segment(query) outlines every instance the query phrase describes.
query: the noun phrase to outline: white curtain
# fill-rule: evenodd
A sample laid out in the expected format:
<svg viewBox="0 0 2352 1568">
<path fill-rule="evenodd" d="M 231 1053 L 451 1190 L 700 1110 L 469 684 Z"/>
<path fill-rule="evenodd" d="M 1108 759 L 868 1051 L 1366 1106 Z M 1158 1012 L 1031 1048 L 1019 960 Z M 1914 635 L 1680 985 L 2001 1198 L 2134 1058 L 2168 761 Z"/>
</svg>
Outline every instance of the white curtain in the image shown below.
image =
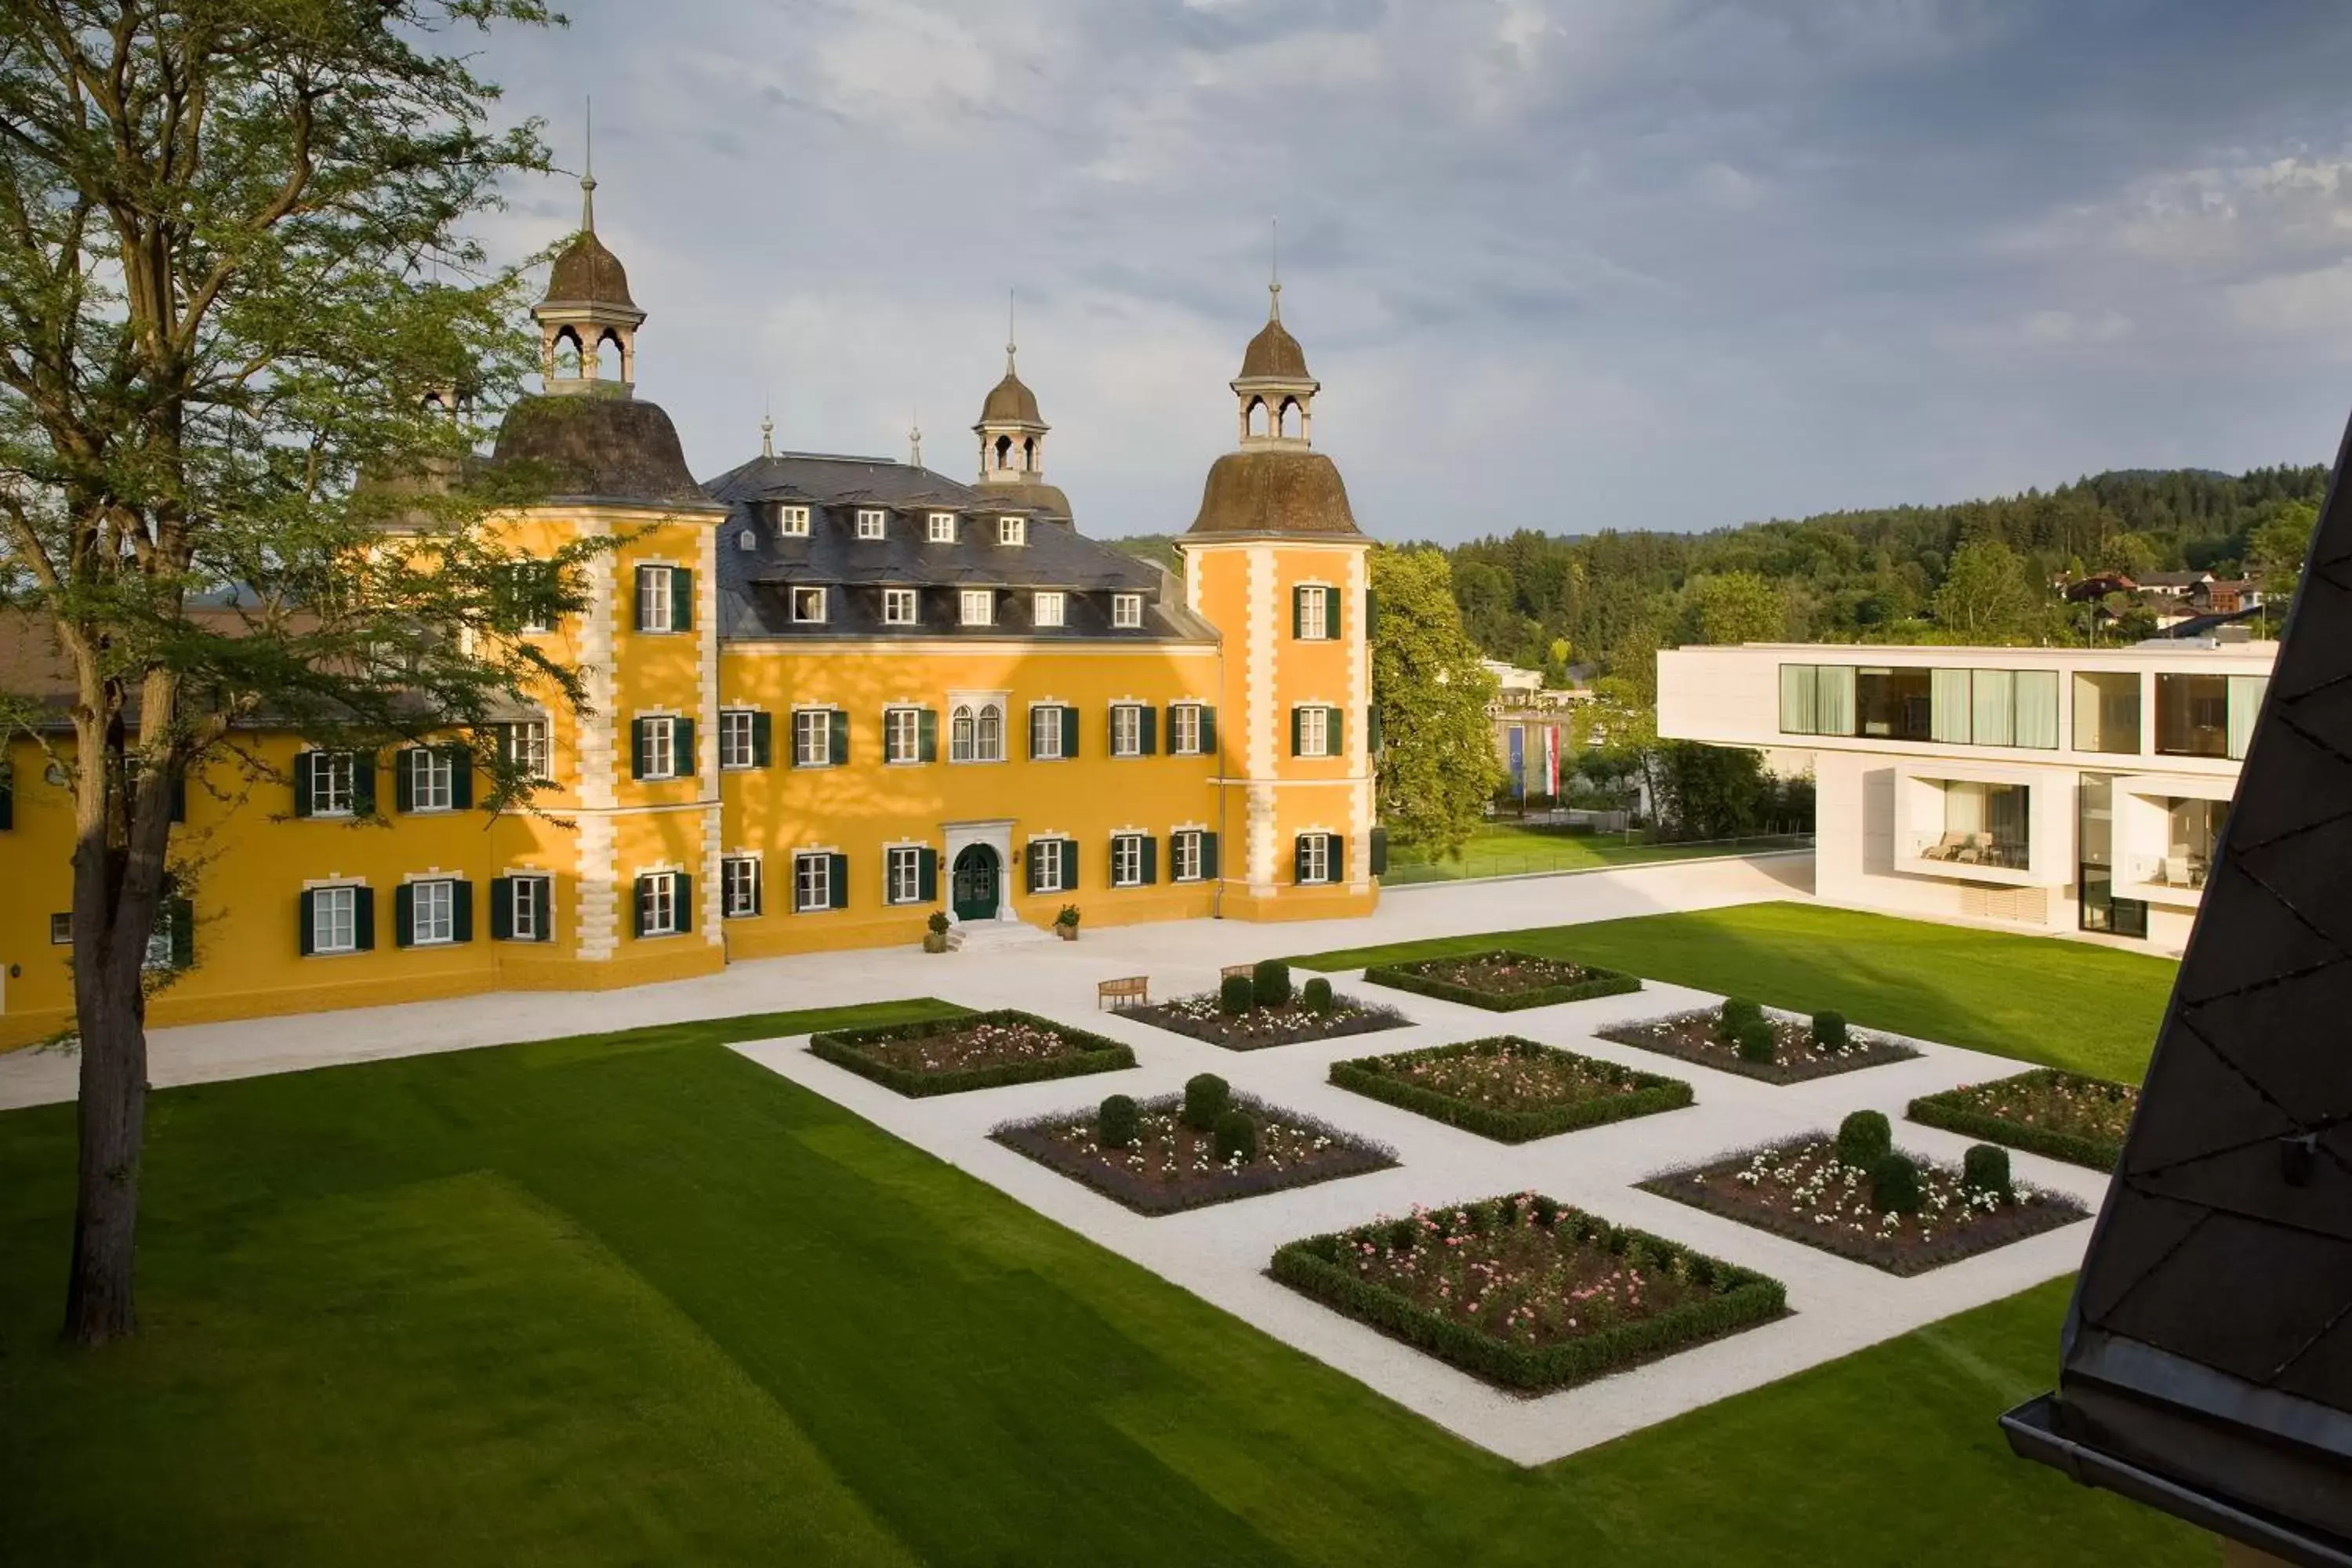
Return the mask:
<svg viewBox="0 0 2352 1568">
<path fill-rule="evenodd" d="M 1822 666 L 1818 669 L 1817 705 L 1818 734 L 1850 736 L 1855 732 L 1855 668 L 1847 666 Z"/>
<path fill-rule="evenodd" d="M 1966 744 L 1971 741 L 1969 670 L 1937 668 L 1931 671 L 1931 735 L 1938 742 Z"/>
<path fill-rule="evenodd" d="M 2054 750 L 2058 743 L 2058 676 L 2056 671 L 2021 671 L 2015 675 L 2015 745 Z"/>
<path fill-rule="evenodd" d="M 1945 805 L 1944 822 L 1947 833 L 1973 833 L 1984 831 L 1986 826 L 1986 787 L 1983 784 L 1965 783 L 1950 783 L 1944 785 Z"/>
<path fill-rule="evenodd" d="M 2015 679 L 2012 671 L 1979 669 L 1972 672 L 1974 741 L 1976 744 L 2006 746 L 2014 744 Z"/>
<path fill-rule="evenodd" d="M 1785 734 L 1815 734 L 1819 732 L 1815 697 L 1817 689 L 1816 666 L 1784 664 L 1780 667 L 1780 729 Z"/>
<path fill-rule="evenodd" d="M 2256 676 L 2233 676 L 2229 679 L 2227 715 L 2229 757 L 2241 760 L 2245 756 L 2268 684 L 2268 678 Z"/>
</svg>

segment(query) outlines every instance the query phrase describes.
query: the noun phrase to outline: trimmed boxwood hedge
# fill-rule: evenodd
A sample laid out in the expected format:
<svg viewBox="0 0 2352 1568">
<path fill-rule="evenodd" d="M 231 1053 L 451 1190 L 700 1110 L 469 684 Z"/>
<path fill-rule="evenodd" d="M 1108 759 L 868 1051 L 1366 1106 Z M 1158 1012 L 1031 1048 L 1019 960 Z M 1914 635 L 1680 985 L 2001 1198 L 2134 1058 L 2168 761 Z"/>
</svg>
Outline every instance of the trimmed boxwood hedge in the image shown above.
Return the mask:
<svg viewBox="0 0 2352 1568">
<path fill-rule="evenodd" d="M 1515 1037 L 1496 1037 L 1335 1062 L 1328 1074 L 1333 1084 L 1497 1141 L 1519 1142 L 1690 1105 L 1695 1098 L 1690 1084 Z M 1639 1085 L 1634 1093 L 1576 1101 L 1539 1110 L 1508 1110 L 1476 1104 L 1391 1076 L 1392 1066 L 1477 1053 L 1497 1047 L 1519 1047 L 1610 1071 L 1620 1081 Z"/>
<path fill-rule="evenodd" d="M 1131 1047 L 1109 1038 L 1015 1009 L 1000 1009 L 953 1017 L 873 1028 L 821 1033 L 812 1037 L 808 1048 L 816 1056 L 910 1097 L 926 1097 L 1120 1069 L 1137 1066 Z M 990 1023 L 1031 1025 L 1056 1034 L 1076 1047 L 1070 1056 L 952 1071 L 924 1073 L 892 1067 L 867 1055 L 860 1047 L 883 1042 L 922 1038 Z"/>
<path fill-rule="evenodd" d="M 1274 1255 L 1269 1272 L 1276 1280 L 1478 1377 L 1517 1390 L 1549 1390 L 1587 1380 L 1779 1317 L 1786 1311 L 1786 1288 L 1778 1280 L 1691 1251 L 1679 1244 L 1561 1205 L 1552 1226 L 1575 1226 L 1578 1241 L 1620 1253 L 1644 1252 L 1654 1268 L 1671 1268 L 1678 1262 L 1710 1278 L 1716 1294 L 1638 1321 L 1619 1323 L 1580 1339 L 1544 1347 L 1517 1346 L 1429 1310 L 1401 1293 L 1362 1279 L 1338 1261 L 1343 1252 L 1370 1239 L 1379 1246 L 1379 1226 L 1315 1237 L 1286 1245 Z M 1525 1201 L 1523 1194 L 1487 1201 L 1499 1205 Z"/>
<path fill-rule="evenodd" d="M 2111 1172 L 2120 1163 L 2122 1142 L 2042 1128 L 1994 1116 L 1968 1102 L 1973 1093 L 1990 1086 L 1978 1085 L 1969 1089 L 1957 1089 L 1915 1099 L 1908 1104 L 1906 1115 L 1912 1121 L 2065 1162 Z M 2082 1081 L 2101 1082 L 2053 1069 L 2038 1069 L 2000 1082 L 2065 1077 Z"/>
<path fill-rule="evenodd" d="M 1362 976 L 1366 982 L 1496 1011 L 1515 1011 L 1640 991 L 1643 984 L 1638 976 L 1583 964 L 1592 977 L 1576 984 L 1560 985 L 1504 995 L 1436 979 L 1421 972 L 1430 964 L 1458 963 L 1480 959 L 1535 960 L 1535 956 L 1507 950 L 1495 951 L 1368 968 Z M 1576 963 L 1572 960 L 1547 960 L 1557 963 Z"/>
</svg>

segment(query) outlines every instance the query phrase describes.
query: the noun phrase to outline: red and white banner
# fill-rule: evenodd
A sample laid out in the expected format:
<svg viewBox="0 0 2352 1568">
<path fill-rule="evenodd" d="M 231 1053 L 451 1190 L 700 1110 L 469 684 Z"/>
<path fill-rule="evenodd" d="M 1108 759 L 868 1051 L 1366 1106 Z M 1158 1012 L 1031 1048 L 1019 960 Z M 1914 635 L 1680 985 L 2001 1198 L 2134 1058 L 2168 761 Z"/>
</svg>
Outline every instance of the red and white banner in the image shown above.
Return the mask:
<svg viewBox="0 0 2352 1568">
<path fill-rule="evenodd" d="M 1559 793 L 1559 731 L 1557 726 L 1547 725 L 1544 729 L 1544 769 L 1545 784 L 1543 793 L 1556 798 Z"/>
</svg>

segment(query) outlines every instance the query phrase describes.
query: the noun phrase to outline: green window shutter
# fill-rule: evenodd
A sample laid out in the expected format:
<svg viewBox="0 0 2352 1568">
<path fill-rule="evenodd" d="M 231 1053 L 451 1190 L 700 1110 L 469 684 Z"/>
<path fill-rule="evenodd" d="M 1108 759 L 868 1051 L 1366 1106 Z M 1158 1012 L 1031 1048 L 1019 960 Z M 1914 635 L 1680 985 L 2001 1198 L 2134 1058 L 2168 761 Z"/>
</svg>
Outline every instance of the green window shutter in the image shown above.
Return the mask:
<svg viewBox="0 0 2352 1568">
<path fill-rule="evenodd" d="M 1218 856 L 1218 836 L 1213 832 L 1202 832 L 1200 836 L 1202 847 L 1201 860 L 1202 874 L 1204 879 L 1216 879 L 1220 873 Z"/>
<path fill-rule="evenodd" d="M 1388 840 L 1385 827 L 1376 826 L 1370 830 L 1370 872 L 1374 878 L 1385 876 L 1388 868 Z"/>
<path fill-rule="evenodd" d="M 1065 706 L 1062 710 L 1063 731 L 1062 734 L 1063 756 L 1066 759 L 1075 759 L 1080 752 L 1080 732 L 1081 716 L 1080 710 L 1075 706 Z"/>
<path fill-rule="evenodd" d="M 674 777 L 698 777 L 698 761 L 695 747 L 693 720 L 680 716 L 673 721 L 673 766 Z"/>
<path fill-rule="evenodd" d="M 1156 884 L 1158 879 L 1158 841 L 1155 836 L 1144 836 L 1141 844 L 1141 882 L 1147 885 Z"/>
<path fill-rule="evenodd" d="M 1302 754 L 1302 710 L 1295 706 L 1290 712 L 1290 753 L 1294 758 Z"/>
<path fill-rule="evenodd" d="M 1293 586 L 1293 638 L 1306 637 L 1304 586 Z"/>
<path fill-rule="evenodd" d="M 1327 710 L 1328 726 L 1326 742 L 1328 754 L 1337 756 L 1345 756 L 1344 728 L 1344 710 L 1335 707 Z"/>
<path fill-rule="evenodd" d="M 1327 589 L 1325 595 L 1325 635 L 1328 639 L 1338 640 L 1342 634 L 1341 590 L 1335 586 Z"/>
<path fill-rule="evenodd" d="M 649 720 L 636 719 L 632 721 L 631 729 L 632 742 L 632 778 L 641 780 L 646 776 L 648 763 L 648 743 Z"/>
<path fill-rule="evenodd" d="M 1075 840 L 1063 838 L 1060 858 L 1065 892 L 1074 892 L 1079 885 L 1079 864 Z"/>
<path fill-rule="evenodd" d="M 1294 883 L 1304 884 L 1307 879 L 1307 837 L 1304 834 L 1294 838 Z"/>
<path fill-rule="evenodd" d="M 551 942 L 553 939 L 552 878 L 536 878 L 539 914 L 535 940 L 541 942 Z"/>
<path fill-rule="evenodd" d="M 495 941 L 511 940 L 513 934 L 514 878 L 498 877 L 490 880 L 490 937 Z"/>
<path fill-rule="evenodd" d="M 452 934 L 454 942 L 461 943 L 471 942 L 474 933 L 474 884 L 469 880 L 459 879 L 452 882 Z"/>
<path fill-rule="evenodd" d="M 1200 710 L 1200 742 L 1202 752 L 1208 755 L 1215 755 L 1218 749 L 1216 732 L 1216 713 L 1213 707 L 1202 705 Z"/>
<path fill-rule="evenodd" d="M 467 809 L 473 805 L 473 756 L 469 748 L 460 743 L 445 748 L 452 771 L 451 801 L 454 809 Z"/>
<path fill-rule="evenodd" d="M 310 817 L 313 813 L 313 789 L 312 770 L 315 760 L 320 753 L 311 751 L 300 751 L 295 756 L 292 770 L 293 814 L 298 818 Z"/>
<path fill-rule="evenodd" d="M 376 777 L 378 759 L 373 752 L 362 751 L 351 754 L 352 814 L 363 817 L 374 815 L 376 808 Z"/>
<path fill-rule="evenodd" d="M 177 897 L 166 900 L 163 910 L 169 923 L 171 963 L 173 970 L 185 970 L 194 964 L 194 918 L 192 901 Z"/>
<path fill-rule="evenodd" d="M 1033 896 L 1040 891 L 1040 865 L 1039 846 L 1034 842 L 1029 847 L 1024 862 L 1024 871 L 1025 891 Z"/>
<path fill-rule="evenodd" d="M 849 717 L 845 710 L 834 710 L 829 716 L 829 758 L 832 764 L 837 766 L 847 764 L 849 758 Z"/>
<path fill-rule="evenodd" d="M 675 929 L 679 933 L 689 932 L 693 927 L 692 877 L 685 872 L 674 873 L 675 908 L 676 911 Z"/>
<path fill-rule="evenodd" d="M 1334 883 L 1343 882 L 1345 879 L 1346 850 L 1347 839 L 1342 834 L 1327 834 L 1328 879 Z"/>
<path fill-rule="evenodd" d="M 642 940 L 646 934 L 646 895 L 648 877 L 639 876 L 634 882 L 632 918 L 634 936 Z"/>
<path fill-rule="evenodd" d="M 1121 704 L 1113 703 L 1106 710 L 1106 755 L 1115 757 L 1117 753 L 1117 729 L 1118 716 Z"/>
<path fill-rule="evenodd" d="M 1140 707 L 1139 717 L 1140 755 L 1155 755 L 1158 748 L 1158 709 L 1149 704 Z"/>
<path fill-rule="evenodd" d="M 1107 886 L 1117 886 L 1118 850 L 1124 835 L 1113 835 L 1107 842 Z"/>
<path fill-rule="evenodd" d="M 373 951 L 375 944 L 374 921 L 374 893 L 373 888 L 354 888 L 354 946 L 357 951 Z"/>
<path fill-rule="evenodd" d="M 315 892 L 305 889 L 298 898 L 298 951 L 302 957 L 314 955 L 315 908 Z"/>
<path fill-rule="evenodd" d="M 394 942 L 397 948 L 408 948 L 414 941 L 414 889 L 412 884 L 403 882 L 394 890 Z"/>
<path fill-rule="evenodd" d="M 672 622 L 673 629 L 680 631 L 691 630 L 694 624 L 693 609 L 692 572 L 688 568 L 671 567 Z"/>
<path fill-rule="evenodd" d="M 414 756 L 418 749 L 404 748 L 394 751 L 394 757 L 395 811 L 403 815 L 414 811 Z"/>
<path fill-rule="evenodd" d="M 848 887 L 849 861 L 845 855 L 835 854 L 829 857 L 829 907 L 835 910 L 846 909 L 848 902 Z"/>
<path fill-rule="evenodd" d="M 641 632 L 646 629 L 648 605 L 646 589 L 649 568 L 640 566 L 635 569 L 632 578 L 633 585 L 633 601 L 632 622 L 633 629 Z"/>
<path fill-rule="evenodd" d="M 752 886 L 751 914 L 757 916 L 764 914 L 764 889 L 765 880 L 761 863 L 755 861 Z"/>
<path fill-rule="evenodd" d="M 753 763 L 756 767 L 765 768 L 771 766 L 772 760 L 772 715 L 763 710 L 751 714 L 751 736 Z"/>
<path fill-rule="evenodd" d="M 926 708 L 919 710 L 919 760 L 926 764 L 938 761 L 938 715 L 936 710 Z"/>
<path fill-rule="evenodd" d="M 939 856 L 937 851 L 928 847 L 919 849 L 919 897 L 921 901 L 928 903 L 936 901 L 938 895 Z"/>
</svg>

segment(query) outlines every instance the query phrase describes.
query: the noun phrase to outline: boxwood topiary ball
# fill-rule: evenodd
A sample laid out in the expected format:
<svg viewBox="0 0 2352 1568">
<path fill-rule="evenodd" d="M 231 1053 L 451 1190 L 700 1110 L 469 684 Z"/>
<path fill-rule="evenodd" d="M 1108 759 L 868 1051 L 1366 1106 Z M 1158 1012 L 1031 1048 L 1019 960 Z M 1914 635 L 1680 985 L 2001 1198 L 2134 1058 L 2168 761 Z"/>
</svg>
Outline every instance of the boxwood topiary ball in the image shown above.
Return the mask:
<svg viewBox="0 0 2352 1568">
<path fill-rule="evenodd" d="M 1970 1147 L 1964 1155 L 1962 1186 L 1970 1193 L 1996 1193 L 2005 1203 L 2014 1197 L 2009 1151 L 1995 1145 L 1980 1143 Z"/>
<path fill-rule="evenodd" d="M 1236 1159 L 1244 1163 L 1254 1161 L 1257 1152 L 1256 1128 L 1251 1118 L 1238 1110 L 1226 1110 L 1216 1117 L 1211 1133 L 1213 1151 L 1219 1161 L 1231 1162 Z"/>
<path fill-rule="evenodd" d="M 1848 1044 L 1848 1026 L 1843 1015 L 1832 1011 L 1814 1014 L 1811 1022 L 1811 1037 L 1817 1047 L 1829 1051 L 1842 1050 Z"/>
<path fill-rule="evenodd" d="M 1763 1016 L 1761 1006 L 1750 999 L 1734 997 L 1727 1000 L 1722 1005 L 1719 1015 L 1719 1031 L 1724 1039 L 1737 1041 L 1740 1029 L 1748 1023 L 1760 1020 Z"/>
<path fill-rule="evenodd" d="M 1294 994 L 1288 963 L 1279 958 L 1257 962 L 1253 972 L 1253 984 L 1256 1005 L 1262 1007 L 1276 1007 L 1287 1004 Z"/>
<path fill-rule="evenodd" d="M 1099 1106 L 1097 1121 L 1097 1141 L 1101 1146 L 1110 1148 L 1128 1148 L 1135 1145 L 1139 1134 L 1139 1108 L 1132 1098 L 1124 1094 L 1115 1094 L 1106 1098 Z"/>
<path fill-rule="evenodd" d="M 1239 1017 L 1247 1015 L 1255 1005 L 1254 987 L 1250 976 L 1237 974 L 1226 976 L 1222 982 L 1219 995 L 1219 1011 L 1227 1016 Z"/>
<path fill-rule="evenodd" d="M 1334 1009 L 1334 996 L 1331 983 L 1327 977 L 1317 976 L 1308 980 L 1302 988 L 1301 998 L 1304 1005 L 1309 1012 L 1318 1015 L 1328 1014 Z"/>
<path fill-rule="evenodd" d="M 1751 1063 L 1769 1064 L 1775 1059 L 1778 1042 L 1777 1030 L 1769 1020 L 1759 1018 L 1742 1023 L 1736 1036 L 1736 1050 L 1741 1058 Z"/>
<path fill-rule="evenodd" d="M 1841 1163 L 1865 1171 L 1871 1170 L 1892 1148 L 1891 1125 L 1884 1114 L 1874 1110 L 1858 1110 L 1848 1115 L 1841 1123 L 1836 1141 L 1837 1158 Z"/>
<path fill-rule="evenodd" d="M 1917 1212 L 1922 1203 L 1922 1188 L 1918 1167 L 1907 1155 L 1891 1152 L 1882 1155 L 1869 1169 L 1874 1207 L 1880 1213 L 1892 1212 L 1908 1215 Z"/>
<path fill-rule="evenodd" d="M 1192 1078 L 1186 1084 L 1181 1118 L 1185 1124 L 1202 1131 L 1211 1131 L 1220 1118 L 1231 1106 L 1231 1090 L 1227 1081 L 1214 1074 L 1203 1073 Z"/>
</svg>

